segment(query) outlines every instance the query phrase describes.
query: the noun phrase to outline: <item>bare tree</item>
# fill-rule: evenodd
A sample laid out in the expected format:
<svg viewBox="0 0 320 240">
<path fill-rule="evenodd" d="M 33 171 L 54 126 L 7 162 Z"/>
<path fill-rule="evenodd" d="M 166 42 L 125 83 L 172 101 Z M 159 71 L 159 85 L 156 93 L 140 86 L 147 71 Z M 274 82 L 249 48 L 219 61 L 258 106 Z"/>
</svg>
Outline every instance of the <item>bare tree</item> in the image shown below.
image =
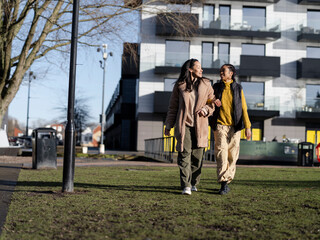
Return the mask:
<svg viewBox="0 0 320 240">
<path fill-rule="evenodd" d="M 81 144 L 81 134 L 87 126 L 89 122 L 92 118 L 90 112 L 90 107 L 87 105 L 88 99 L 80 95 L 75 98 L 74 111 L 74 119 L 76 134 L 76 144 L 79 145 Z M 57 108 L 61 113 L 61 120 L 65 123 L 66 123 L 66 119 L 67 113 L 68 110 L 66 105 L 64 103 L 63 107 Z"/>
<path fill-rule="evenodd" d="M 69 53 L 72 19 L 72 6 L 73 0 L 1 0 L 0 3 L 0 109 L 0 125 L 3 117 L 9 105 L 15 96 L 26 72 L 34 62 L 41 59 L 54 51 Z M 123 32 L 118 30 L 121 28 L 120 22 L 127 25 L 125 16 L 134 11 L 148 11 L 153 8 L 144 7 L 148 5 L 157 6 L 161 6 L 167 1 L 172 3 L 172 0 L 147 0 L 142 2 L 142 0 L 80 0 L 79 28 L 79 46 L 97 46 L 101 39 L 111 34 L 116 37 L 120 38 Z M 185 17 L 182 20 L 183 24 L 174 24 L 175 28 L 182 28 L 181 33 L 190 32 L 185 30 L 187 25 Z M 170 14 L 165 22 L 169 21 L 170 23 L 179 21 L 179 17 Z"/>
</svg>

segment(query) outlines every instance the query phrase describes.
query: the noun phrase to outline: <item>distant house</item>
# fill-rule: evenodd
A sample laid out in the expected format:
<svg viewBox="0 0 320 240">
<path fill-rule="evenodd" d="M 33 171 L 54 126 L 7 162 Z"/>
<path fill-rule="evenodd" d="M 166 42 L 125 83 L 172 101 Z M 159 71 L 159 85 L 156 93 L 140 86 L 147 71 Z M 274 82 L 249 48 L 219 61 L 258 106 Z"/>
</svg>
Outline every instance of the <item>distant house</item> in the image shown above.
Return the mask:
<svg viewBox="0 0 320 240">
<path fill-rule="evenodd" d="M 92 146 L 92 131 L 90 127 L 87 127 L 81 134 L 81 142 L 82 146 Z"/>
<path fill-rule="evenodd" d="M 23 136 L 23 132 L 19 129 L 15 127 L 14 130 L 14 134 L 13 135 L 14 137 L 18 137 Z"/>
<path fill-rule="evenodd" d="M 101 134 L 101 125 L 98 125 L 97 127 L 93 129 L 92 139 L 92 143 L 94 147 L 98 147 L 100 142 Z"/>
<path fill-rule="evenodd" d="M 65 137 L 65 128 L 64 124 L 49 124 L 51 125 L 47 125 L 46 127 L 55 129 L 57 133 L 57 138 L 58 138 L 60 142 L 63 142 Z"/>
<path fill-rule="evenodd" d="M 82 146 L 93 147 L 98 147 L 100 142 L 101 132 L 101 126 L 99 125 L 95 127 L 87 127 L 81 134 L 81 144 Z"/>
</svg>

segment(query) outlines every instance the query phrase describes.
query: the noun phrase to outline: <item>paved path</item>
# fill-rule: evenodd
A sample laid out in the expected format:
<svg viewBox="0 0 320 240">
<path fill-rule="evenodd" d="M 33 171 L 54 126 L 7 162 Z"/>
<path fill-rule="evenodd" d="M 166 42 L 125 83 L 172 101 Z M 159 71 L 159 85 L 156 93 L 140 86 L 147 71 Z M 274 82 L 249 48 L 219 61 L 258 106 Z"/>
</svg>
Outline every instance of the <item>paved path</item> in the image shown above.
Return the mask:
<svg viewBox="0 0 320 240">
<path fill-rule="evenodd" d="M 0 236 L 1 234 L 3 225 L 4 225 L 9 207 L 12 195 L 17 182 L 20 170 L 22 166 L 22 164 L 11 164 L 7 163 L 5 164 L 0 164 Z"/>
</svg>

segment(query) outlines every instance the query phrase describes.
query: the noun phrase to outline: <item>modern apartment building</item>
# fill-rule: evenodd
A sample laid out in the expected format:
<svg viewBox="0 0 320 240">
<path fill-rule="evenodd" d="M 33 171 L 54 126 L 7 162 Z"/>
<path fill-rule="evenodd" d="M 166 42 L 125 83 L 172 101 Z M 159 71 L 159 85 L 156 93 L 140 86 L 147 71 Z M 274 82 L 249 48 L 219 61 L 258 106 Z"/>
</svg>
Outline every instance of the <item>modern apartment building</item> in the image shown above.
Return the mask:
<svg viewBox="0 0 320 240">
<path fill-rule="evenodd" d="M 137 83 L 139 76 L 139 45 L 135 43 L 124 43 L 124 52 L 122 56 L 122 65 L 121 78 L 114 92 L 106 111 L 106 124 L 104 129 L 105 133 L 104 143 L 107 149 L 136 150 L 137 131 L 136 122 L 137 94 Z M 131 54 L 134 50 L 136 58 L 133 58 Z"/>
<path fill-rule="evenodd" d="M 219 67 L 225 63 L 230 63 L 236 66 L 238 76 L 237 80 L 242 84 L 249 110 L 249 114 L 252 124 L 253 135 L 252 140 L 257 141 L 263 140 L 270 141 L 276 137 L 278 141 L 282 141 L 283 137 L 316 143 L 320 142 L 320 0 L 261 0 L 255 1 L 235 0 L 223 1 L 215 1 L 195 2 L 191 4 L 182 4 L 174 3 L 165 5 L 156 3 L 141 13 L 140 48 L 140 63 L 137 96 L 137 109 L 136 113 L 137 129 L 137 150 L 144 150 L 144 140 L 163 136 L 164 121 L 173 84 L 179 74 L 181 65 L 189 58 L 195 58 L 200 61 L 204 70 L 203 74 L 215 82 L 219 79 Z M 188 37 L 176 30 L 172 23 L 161 12 L 168 11 L 175 15 L 183 16 L 193 23 L 193 34 Z"/>
</svg>

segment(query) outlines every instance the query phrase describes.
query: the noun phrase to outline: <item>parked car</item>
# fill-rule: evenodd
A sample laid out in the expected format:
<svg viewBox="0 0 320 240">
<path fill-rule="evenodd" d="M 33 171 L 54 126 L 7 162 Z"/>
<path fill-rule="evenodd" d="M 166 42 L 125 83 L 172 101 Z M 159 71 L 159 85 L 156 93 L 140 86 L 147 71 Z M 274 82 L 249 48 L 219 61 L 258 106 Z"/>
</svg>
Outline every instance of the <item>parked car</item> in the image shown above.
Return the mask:
<svg viewBox="0 0 320 240">
<path fill-rule="evenodd" d="M 10 145 L 13 146 L 19 146 L 23 148 L 32 148 L 32 138 L 28 136 L 23 136 L 19 137 L 9 137 L 8 140 Z"/>
</svg>

